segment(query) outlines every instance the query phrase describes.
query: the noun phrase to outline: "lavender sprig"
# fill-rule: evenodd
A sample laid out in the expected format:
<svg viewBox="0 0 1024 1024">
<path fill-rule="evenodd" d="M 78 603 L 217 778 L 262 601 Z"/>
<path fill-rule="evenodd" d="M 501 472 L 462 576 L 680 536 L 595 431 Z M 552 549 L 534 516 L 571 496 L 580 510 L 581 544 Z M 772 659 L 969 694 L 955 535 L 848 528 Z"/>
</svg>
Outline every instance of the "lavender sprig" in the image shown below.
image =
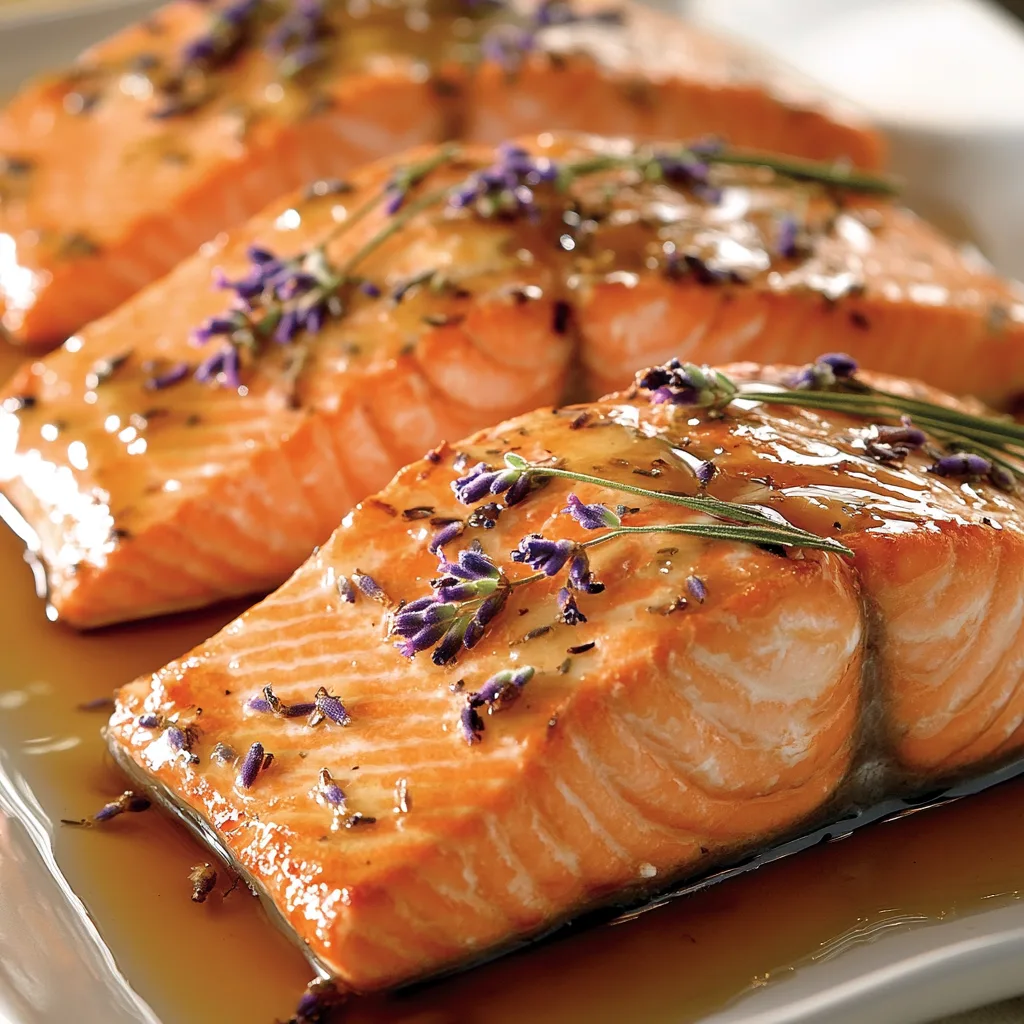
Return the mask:
<svg viewBox="0 0 1024 1024">
<path fill-rule="evenodd" d="M 290 705 L 283 702 L 274 694 L 271 684 L 267 684 L 263 689 L 260 696 L 255 696 L 248 699 L 245 705 L 247 709 L 258 713 L 271 714 L 284 718 L 293 718 L 309 716 L 316 708 L 315 702 L 302 702 Z"/>
<path fill-rule="evenodd" d="M 399 608 L 392 621 L 389 635 L 404 638 L 395 644 L 401 653 L 409 658 L 431 649 L 434 664 L 442 665 L 453 662 L 462 649 L 470 650 L 479 642 L 490 623 L 503 609 L 511 591 L 511 584 L 489 557 L 478 551 L 471 549 L 461 551 L 456 562 L 442 560 L 439 567 L 440 576 L 430 583 L 434 594 L 416 600 Z"/>
<path fill-rule="evenodd" d="M 899 461 L 890 456 L 902 457 L 925 445 L 926 434 L 945 445 L 947 452 L 928 468 L 939 476 L 984 478 L 999 489 L 1013 491 L 1024 478 L 1024 426 L 1006 417 L 978 415 L 873 387 L 857 377 L 857 362 L 841 352 L 820 357 L 795 378 L 789 387 L 769 387 L 756 383 L 739 385 L 735 398 L 769 404 L 781 404 L 840 412 L 875 421 L 895 420 L 899 425 L 881 423 L 877 428 L 878 441 L 866 443 L 867 453 L 883 461 Z"/>
<path fill-rule="evenodd" d="M 514 452 L 504 455 L 506 465 L 525 474 L 568 479 L 684 507 L 730 523 L 748 524 L 751 529 L 765 530 L 764 539 L 751 541 L 755 543 L 814 548 L 847 555 L 852 554 L 846 547 L 831 539 L 825 539 L 771 517 L 755 506 L 725 501 L 706 495 L 688 496 L 654 490 L 558 467 L 531 463 Z M 686 531 L 698 535 L 705 524 L 688 524 Z M 742 536 L 733 528 L 718 536 Z M 719 524 L 707 524 L 707 529 L 720 530 Z"/>
</svg>

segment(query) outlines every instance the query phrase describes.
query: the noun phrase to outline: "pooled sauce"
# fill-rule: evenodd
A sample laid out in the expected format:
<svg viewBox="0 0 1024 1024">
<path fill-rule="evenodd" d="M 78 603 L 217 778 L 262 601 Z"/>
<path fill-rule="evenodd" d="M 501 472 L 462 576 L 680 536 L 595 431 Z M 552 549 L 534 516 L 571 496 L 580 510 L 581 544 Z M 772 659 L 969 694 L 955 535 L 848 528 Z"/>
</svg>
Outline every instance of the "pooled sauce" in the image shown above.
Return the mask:
<svg viewBox="0 0 1024 1024">
<path fill-rule="evenodd" d="M 933 921 L 1010 901 L 1024 888 L 1024 781 L 1017 781 L 936 810 L 865 829 L 845 841 L 825 845 L 619 924 L 580 930 L 455 977 L 400 994 L 353 1001 L 340 1017 L 361 1024 L 469 1024 L 512 1021 L 678 1021 L 698 1018 L 777 975 L 905 923 Z M 287 1018 L 312 972 L 299 952 L 274 926 L 242 885 L 229 892 L 231 874 L 221 867 L 215 890 L 202 906 L 191 902 L 190 868 L 213 858 L 169 818 L 154 809 L 91 828 L 55 827 L 56 860 L 83 901 L 123 972 L 165 1024 L 259 1024 Z M 76 708 L 185 651 L 236 615 L 241 605 L 81 635 L 47 620 L 14 534 L 0 533 L 0 741 L 52 820 L 87 818 L 126 787 L 99 738 L 105 715 Z M 0 350 L 0 377 L 14 359 Z"/>
</svg>

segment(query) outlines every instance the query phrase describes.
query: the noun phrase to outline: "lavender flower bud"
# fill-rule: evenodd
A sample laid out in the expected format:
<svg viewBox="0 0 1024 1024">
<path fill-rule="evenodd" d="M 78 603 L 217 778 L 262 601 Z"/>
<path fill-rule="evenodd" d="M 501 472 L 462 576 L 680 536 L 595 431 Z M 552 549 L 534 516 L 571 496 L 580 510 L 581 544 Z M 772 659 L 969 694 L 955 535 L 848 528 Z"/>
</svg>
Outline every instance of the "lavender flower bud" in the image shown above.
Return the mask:
<svg viewBox="0 0 1024 1024">
<path fill-rule="evenodd" d="M 572 592 L 566 588 L 560 588 L 558 595 L 558 603 L 563 622 L 568 625 L 573 626 L 586 622 L 587 618 L 581 611 Z"/>
<path fill-rule="evenodd" d="M 432 554 L 437 554 L 440 549 L 454 540 L 464 532 L 465 528 L 465 523 L 461 521 L 456 521 L 447 524 L 440 528 L 434 535 L 428 545 L 428 551 Z"/>
<path fill-rule="evenodd" d="M 138 795 L 130 790 L 126 790 L 115 800 L 107 803 L 93 816 L 93 820 L 99 822 L 107 821 L 125 812 L 136 813 L 150 809 L 151 801 L 143 795 Z"/>
<path fill-rule="evenodd" d="M 795 389 L 824 390 L 834 386 L 841 381 L 852 379 L 859 366 L 852 357 L 843 353 L 829 353 L 818 357 L 813 364 L 805 368 L 790 382 L 790 386 Z"/>
<path fill-rule="evenodd" d="M 960 452 L 941 457 L 929 468 L 930 472 L 946 477 L 978 477 L 985 476 L 991 473 L 993 465 L 988 459 L 974 453 Z"/>
<path fill-rule="evenodd" d="M 736 386 L 723 374 L 707 366 L 702 367 L 689 363 L 684 364 L 674 358 L 669 363 L 643 371 L 637 375 L 637 387 L 651 391 L 651 404 L 663 404 L 684 405 L 714 409 L 724 408 L 736 394 Z"/>
<path fill-rule="evenodd" d="M 564 540 L 554 541 L 546 539 L 538 534 L 529 534 L 521 540 L 517 549 L 511 553 L 512 561 L 529 564 L 534 570 L 541 571 L 548 576 L 552 576 L 559 572 L 573 553 L 575 546 L 572 541 Z"/>
<path fill-rule="evenodd" d="M 264 747 L 258 742 L 254 742 L 240 764 L 236 777 L 236 784 L 243 789 L 250 789 L 254 783 L 263 766 L 264 760 Z"/>
<path fill-rule="evenodd" d="M 322 768 L 319 773 L 318 780 L 319 795 L 323 802 L 336 809 L 344 809 L 346 800 L 343 790 L 334 781 L 330 772 L 327 768 Z"/>
<path fill-rule="evenodd" d="M 921 448 L 927 441 L 927 435 L 920 429 L 912 426 L 908 417 L 904 417 L 904 422 L 900 427 L 882 425 L 877 427 L 877 435 L 879 442 L 890 445 L 897 444 L 910 448 Z"/>
<path fill-rule="evenodd" d="M 686 583 L 687 589 L 692 597 L 700 603 L 703 603 L 707 597 L 707 589 L 703 580 L 697 576 L 691 575 L 687 577 Z"/>
<path fill-rule="evenodd" d="M 616 513 L 602 504 L 584 504 L 575 493 L 569 493 L 567 497 L 567 506 L 561 510 L 561 514 L 567 514 L 586 529 L 595 530 L 607 527 L 616 527 L 621 525 L 621 519 Z"/>
<path fill-rule="evenodd" d="M 518 699 L 522 689 L 535 673 L 534 667 L 525 666 L 516 670 L 503 670 L 490 677 L 478 691 L 469 695 L 467 701 L 470 708 L 489 707 L 492 712 L 502 710 Z"/>
<path fill-rule="evenodd" d="M 370 576 L 361 572 L 357 569 L 352 575 L 351 580 L 359 590 L 367 597 L 384 604 L 388 603 L 388 599 L 385 593 L 378 583 Z"/>
<path fill-rule="evenodd" d="M 481 741 L 484 724 L 477 710 L 468 704 L 461 710 L 459 724 L 462 735 L 466 742 L 471 745 Z"/>
<path fill-rule="evenodd" d="M 178 383 L 188 376 L 191 368 L 187 362 L 179 362 L 174 364 L 164 372 L 156 374 L 146 380 L 145 387 L 149 390 L 162 390 Z"/>
<path fill-rule="evenodd" d="M 336 696 L 330 695 L 324 686 L 317 690 L 314 699 L 315 710 L 322 716 L 341 726 L 349 725 L 351 718 L 341 700 Z"/>
<path fill-rule="evenodd" d="M 695 472 L 698 481 L 702 487 L 706 487 L 713 478 L 716 472 L 716 467 L 713 461 L 707 460 L 700 463 Z"/>
<path fill-rule="evenodd" d="M 569 586 L 584 593 L 595 594 L 601 593 L 605 589 L 604 585 L 594 580 L 590 567 L 589 559 L 585 551 L 580 548 L 574 554 L 570 563 L 568 578 Z"/>
</svg>

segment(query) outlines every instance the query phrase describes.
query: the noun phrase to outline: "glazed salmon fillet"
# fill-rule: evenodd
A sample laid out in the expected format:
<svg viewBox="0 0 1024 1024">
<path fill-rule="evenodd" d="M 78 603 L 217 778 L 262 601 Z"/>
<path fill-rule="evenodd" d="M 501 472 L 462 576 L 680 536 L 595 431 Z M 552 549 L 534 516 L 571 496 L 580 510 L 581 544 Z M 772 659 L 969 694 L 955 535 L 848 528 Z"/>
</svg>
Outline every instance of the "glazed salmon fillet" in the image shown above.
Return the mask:
<svg viewBox="0 0 1024 1024">
<path fill-rule="evenodd" d="M 18 343 L 54 345 L 168 271 L 216 233 L 251 216 L 274 198 L 317 177 L 343 175 L 367 160 L 454 136 L 491 143 L 521 132 L 559 128 L 667 137 L 715 133 L 737 144 L 876 167 L 883 151 L 879 138 L 853 115 L 759 58 L 642 6 L 625 4 L 573 7 L 563 0 L 507 8 L 500 3 L 445 2 L 344 4 L 336 0 L 222 0 L 215 4 L 179 0 L 91 50 L 68 70 L 27 85 L 0 114 L 0 328 Z"/>
<path fill-rule="evenodd" d="M 593 137 L 548 135 L 521 148 L 424 149 L 365 168 L 343 184 L 321 181 L 280 201 L 42 359 L 26 364 L 0 399 L 0 487 L 38 534 L 53 607 L 70 624 L 87 627 L 187 608 L 275 587 L 332 531 L 345 512 L 431 446 L 532 408 L 623 386 L 638 368 L 674 355 L 726 360 L 764 355 L 802 362 L 831 347 L 849 351 L 865 363 L 1005 402 L 1024 385 L 1024 306 L 1013 286 L 972 265 L 934 230 L 884 197 L 836 185 L 829 171 L 801 166 L 796 178 L 768 167 L 715 162 L 743 158 L 727 151 L 661 152 Z M 534 182 L 523 195 L 507 188 L 512 180 L 570 176 L 571 182 Z"/>
<path fill-rule="evenodd" d="M 747 400 L 718 410 L 694 406 L 669 366 L 646 376 L 647 385 L 604 400 L 516 417 L 406 466 L 383 491 L 362 503 L 283 587 L 180 660 L 120 690 L 107 739 L 128 773 L 177 809 L 245 873 L 323 969 L 357 992 L 394 985 L 487 955 L 598 903 L 659 889 L 859 801 L 1017 752 L 1024 743 L 1021 604 L 1024 600 L 1024 504 L 967 466 L 952 470 L 909 425 L 894 459 L 881 425 L 856 415 Z M 819 541 L 821 546 L 748 542 L 698 531 L 724 526 L 716 512 L 670 504 L 675 495 L 742 505 Z M 744 365 L 724 368 L 734 381 L 775 386 L 797 371 Z M 964 409 L 925 387 L 865 374 L 867 383 Z"/>
</svg>

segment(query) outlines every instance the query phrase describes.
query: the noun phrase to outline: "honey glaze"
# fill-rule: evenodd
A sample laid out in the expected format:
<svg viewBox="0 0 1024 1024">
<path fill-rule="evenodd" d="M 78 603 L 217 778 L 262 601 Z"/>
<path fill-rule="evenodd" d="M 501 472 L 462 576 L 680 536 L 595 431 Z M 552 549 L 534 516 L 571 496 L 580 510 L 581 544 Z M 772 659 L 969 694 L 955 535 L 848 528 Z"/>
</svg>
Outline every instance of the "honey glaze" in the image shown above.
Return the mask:
<svg viewBox="0 0 1024 1024">
<path fill-rule="evenodd" d="M 362 1024 L 465 1024 L 508 1021 L 651 1021 L 696 1019 L 767 980 L 901 923 L 933 921 L 1015 899 L 1024 887 L 1024 868 L 1017 853 L 1024 839 L 1024 782 L 1018 781 L 936 810 L 865 829 L 843 842 L 822 846 L 615 926 L 568 930 L 555 939 L 464 974 L 396 995 L 353 1000 L 337 1019 Z M 56 825 L 55 852 L 59 866 L 87 908 L 125 975 L 166 1024 L 257 1024 L 287 1018 L 312 971 L 242 886 L 224 896 L 232 877 L 221 865 L 215 890 L 203 906 L 192 903 L 189 870 L 212 857 L 166 816 L 154 811 L 124 815 L 91 829 Z M 111 763 L 99 735 L 105 714 L 78 710 L 78 704 L 108 695 L 115 686 L 160 666 L 210 634 L 237 613 L 238 606 L 84 635 L 47 621 L 16 536 L 0 533 L 0 737 L 10 766 L 24 777 L 51 820 L 87 818 L 126 787 Z"/>
</svg>

